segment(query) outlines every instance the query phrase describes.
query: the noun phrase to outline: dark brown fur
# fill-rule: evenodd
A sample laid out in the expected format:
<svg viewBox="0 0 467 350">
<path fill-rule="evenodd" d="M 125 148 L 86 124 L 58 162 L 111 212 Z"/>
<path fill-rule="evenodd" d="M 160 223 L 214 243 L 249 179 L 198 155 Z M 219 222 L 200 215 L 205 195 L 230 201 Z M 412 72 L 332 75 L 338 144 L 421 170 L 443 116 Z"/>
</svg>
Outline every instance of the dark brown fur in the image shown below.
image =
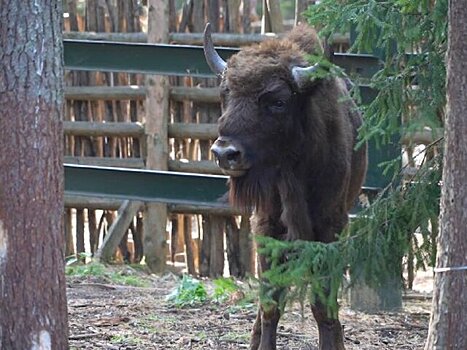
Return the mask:
<svg viewBox="0 0 467 350">
<path fill-rule="evenodd" d="M 233 140 L 241 146 L 251 166 L 244 176 L 230 178 L 230 198 L 233 204 L 242 208 L 255 210 L 252 220 L 252 229 L 254 233 L 290 240 L 297 239 L 331 242 L 347 223 L 348 214 L 361 188 L 366 170 L 366 146 L 354 151 L 358 129 L 361 124 L 361 119 L 342 81 L 337 78 L 330 78 L 315 82 L 304 90 L 298 88 L 291 73 L 291 68 L 295 66 L 307 66 L 306 54 L 322 55 L 323 49 L 313 29 L 301 25 L 282 40 L 269 41 L 243 49 L 229 60 L 221 85 L 223 105 L 223 114 L 219 121 L 219 134 Z M 276 309 L 270 316 L 262 309 L 253 334 L 251 349 L 275 349 L 275 328 L 279 317 Z M 320 337 L 342 338 L 337 320 L 328 319 L 320 305 L 314 307 L 313 311 L 320 327 Z M 342 340 L 331 341 L 320 339 L 320 349 L 343 349 Z M 285 108 L 280 107 L 279 100 L 286 103 Z M 270 322 L 272 326 L 267 328 L 264 322 Z M 267 263 L 263 262 L 263 268 L 267 268 Z"/>
</svg>

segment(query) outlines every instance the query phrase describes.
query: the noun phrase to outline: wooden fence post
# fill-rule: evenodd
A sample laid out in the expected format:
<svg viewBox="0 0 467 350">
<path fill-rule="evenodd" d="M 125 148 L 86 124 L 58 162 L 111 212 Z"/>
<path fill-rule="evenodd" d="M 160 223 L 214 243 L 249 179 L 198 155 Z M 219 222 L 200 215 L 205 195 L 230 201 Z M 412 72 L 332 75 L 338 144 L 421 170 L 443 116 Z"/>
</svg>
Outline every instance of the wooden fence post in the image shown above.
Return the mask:
<svg viewBox="0 0 467 350">
<path fill-rule="evenodd" d="M 118 211 L 118 215 L 116 219 L 112 224 L 101 246 L 97 251 L 94 258 L 98 261 L 109 262 L 113 256 L 115 251 L 131 224 L 133 219 L 137 214 L 143 204 L 138 201 L 133 201 L 125 200 L 120 207 Z"/>
<path fill-rule="evenodd" d="M 295 0 L 295 17 L 294 24 L 295 26 L 299 24 L 300 23 L 306 23 L 306 19 L 304 18 L 303 13 L 307 8 L 310 3 L 312 3 L 311 1 L 307 0 Z"/>
<path fill-rule="evenodd" d="M 167 134 L 168 120 L 168 101 L 169 93 L 167 77 L 157 76 L 147 76 L 146 122 L 145 126 L 147 149 L 146 167 L 149 169 L 168 170 L 168 138 Z M 143 244 L 146 263 L 152 272 L 161 273 L 166 269 L 166 240 L 167 208 L 166 204 L 147 203 L 145 207 L 143 227 Z M 169 13 L 168 1 L 148 0 L 148 43 L 168 43 Z"/>
<path fill-rule="evenodd" d="M 284 30 L 283 20 L 280 8 L 280 3 L 276 0 L 263 0 L 263 9 L 262 28 L 261 32 L 264 33 L 268 32 L 279 33 L 283 32 Z"/>
</svg>

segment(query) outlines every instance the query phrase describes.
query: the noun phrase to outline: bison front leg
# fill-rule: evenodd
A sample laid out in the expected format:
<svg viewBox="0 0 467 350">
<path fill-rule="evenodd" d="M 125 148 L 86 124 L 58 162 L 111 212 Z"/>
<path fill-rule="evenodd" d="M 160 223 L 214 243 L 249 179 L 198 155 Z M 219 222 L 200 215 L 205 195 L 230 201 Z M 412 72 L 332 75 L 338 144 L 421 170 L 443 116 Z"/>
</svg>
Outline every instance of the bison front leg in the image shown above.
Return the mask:
<svg viewBox="0 0 467 350">
<path fill-rule="evenodd" d="M 259 308 L 255 323 L 253 327 L 250 343 L 250 350 L 276 350 L 277 326 L 281 315 L 279 306 L 284 299 L 286 290 L 277 288 L 273 289 L 268 284 L 265 279 L 261 285 L 260 295 L 269 297 L 269 302 L 265 302 L 263 297 L 260 301 Z M 267 212 L 257 212 L 252 216 L 251 221 L 252 231 L 258 235 L 263 235 L 275 238 L 280 238 L 284 236 L 286 229 L 279 220 L 281 210 L 280 205 L 276 205 Z M 264 256 L 258 254 L 260 275 L 264 271 L 269 269 L 270 265 Z M 277 203 L 279 203 L 279 194 L 276 195 Z"/>
<path fill-rule="evenodd" d="M 344 343 L 342 327 L 340 321 L 337 319 L 333 319 L 328 317 L 326 306 L 319 302 L 317 302 L 311 307 L 315 319 L 318 325 L 319 335 L 319 350 L 345 350 Z"/>
<path fill-rule="evenodd" d="M 268 287 L 266 281 L 261 287 L 260 294 L 262 296 L 268 295 L 268 301 L 261 297 L 259 308 L 252 332 L 250 343 L 250 350 L 276 350 L 277 328 L 281 315 L 280 308 L 280 304 L 284 299 L 285 289 Z M 260 266 L 262 272 L 269 268 L 269 265 L 264 257 L 260 256 Z"/>
<path fill-rule="evenodd" d="M 261 312 L 261 307 L 259 307 L 256 317 L 255 321 L 251 334 L 250 345 L 249 350 L 258 350 L 261 342 L 261 327 L 262 323 L 261 321 L 262 317 Z"/>
<path fill-rule="evenodd" d="M 275 303 L 270 303 L 260 304 L 256 319 L 253 328 L 250 343 L 250 350 L 276 350 L 277 328 L 281 315 L 278 305 L 285 290 L 275 290 L 273 294 L 273 299 Z"/>
<path fill-rule="evenodd" d="M 260 305 L 258 312 L 252 332 L 249 350 L 276 350 L 277 328 L 280 317 L 280 312 L 278 308 L 268 309 L 266 312 L 263 307 Z"/>
</svg>

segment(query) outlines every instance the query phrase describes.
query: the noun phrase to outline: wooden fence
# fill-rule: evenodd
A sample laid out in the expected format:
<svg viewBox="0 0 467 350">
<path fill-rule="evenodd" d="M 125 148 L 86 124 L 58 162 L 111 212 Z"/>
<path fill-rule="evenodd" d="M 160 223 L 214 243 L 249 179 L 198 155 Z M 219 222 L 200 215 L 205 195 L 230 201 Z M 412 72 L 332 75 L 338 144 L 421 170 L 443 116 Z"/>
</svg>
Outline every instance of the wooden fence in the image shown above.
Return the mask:
<svg viewBox="0 0 467 350">
<path fill-rule="evenodd" d="M 99 73 L 69 72 L 65 89 L 65 97 L 67 101 L 67 113 L 64 125 L 66 148 L 65 163 L 132 168 L 147 168 L 149 143 L 147 121 L 149 114 L 147 99 L 153 89 L 141 75 L 118 73 Z M 249 218 L 230 208 L 216 208 L 182 205 L 168 205 L 169 231 L 164 239 L 170 242 L 165 253 L 170 263 L 183 262 L 190 273 L 212 276 L 222 275 L 224 267 L 224 250 L 227 254 L 231 274 L 239 276 L 255 272 L 254 248 L 249 236 Z M 209 147 L 217 132 L 216 121 L 220 113 L 219 102 L 219 90 L 215 79 L 204 79 L 189 77 L 171 77 L 167 95 L 170 102 L 163 119 L 168 121 L 166 135 L 170 156 L 166 165 L 169 170 L 209 174 L 220 174 L 220 170 L 210 158 Z M 103 234 L 120 236 L 119 248 L 120 254 L 126 261 L 139 262 L 143 256 L 143 224 L 147 208 L 144 203 L 130 203 L 120 200 L 71 196 L 65 196 L 66 213 L 67 255 L 84 252 L 84 228 L 88 226 L 90 252 L 108 260 L 113 254 L 99 252 Z M 112 29 L 105 15 L 95 19 L 90 12 L 81 17 L 75 7 L 67 8 L 70 13 L 64 37 L 73 39 L 112 40 L 128 42 L 146 42 L 149 34 L 141 32 L 140 18 L 130 11 L 135 2 L 131 1 L 132 6 L 120 8 L 120 3 L 115 5 L 121 11 L 120 24 L 113 29 L 135 31 L 130 33 L 103 31 Z M 243 26 L 244 34 L 232 33 L 219 33 L 212 35 L 216 45 L 241 46 L 280 36 L 282 34 L 248 34 Z M 175 29 L 184 30 L 190 27 L 185 22 L 192 22 L 191 29 L 201 31 L 210 12 L 207 8 L 200 14 L 198 6 L 203 2 L 186 2 L 182 18 L 175 24 Z M 201 33 L 180 33 L 172 31 L 168 36 L 168 41 L 180 44 L 201 44 Z M 429 144 L 440 132 L 427 131 L 404 136 L 401 141 L 405 144 Z M 348 48 L 348 35 L 337 35 L 333 40 L 335 52 L 341 52 Z M 169 1 L 171 27 L 176 21 L 172 7 L 174 2 Z M 133 237 L 133 247 L 128 247 L 128 233 Z M 165 219 L 157 223 L 165 229 Z M 97 6 L 95 2 L 87 1 L 90 7 Z M 191 13 L 186 8 L 191 3 Z M 224 248 L 224 236 L 227 244 Z"/>
</svg>

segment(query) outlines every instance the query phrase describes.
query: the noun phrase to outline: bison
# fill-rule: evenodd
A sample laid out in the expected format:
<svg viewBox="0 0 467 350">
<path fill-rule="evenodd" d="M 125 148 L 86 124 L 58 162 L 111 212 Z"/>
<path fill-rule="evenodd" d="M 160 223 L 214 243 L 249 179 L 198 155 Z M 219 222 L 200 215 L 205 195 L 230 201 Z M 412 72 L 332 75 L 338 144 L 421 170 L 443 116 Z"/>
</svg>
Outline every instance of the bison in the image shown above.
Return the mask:
<svg viewBox="0 0 467 350">
<path fill-rule="evenodd" d="M 218 122 L 218 136 L 211 149 L 218 165 L 229 177 L 229 199 L 234 206 L 254 211 L 251 220 L 253 233 L 283 240 L 300 240 L 332 242 L 348 222 L 348 214 L 361 190 L 367 167 L 367 146 L 356 149 L 357 133 L 362 121 L 355 105 L 351 100 L 344 79 L 314 74 L 320 68 L 319 64 L 311 65 L 307 62 L 307 55 L 323 55 L 324 50 L 315 31 L 306 25 L 297 26 L 284 39 L 267 41 L 242 49 L 225 62 L 215 50 L 212 41 L 210 27 L 207 23 L 204 36 L 204 49 L 206 60 L 212 71 L 221 77 L 220 89 L 222 108 L 222 114 Z M 250 341 L 250 349 L 271 350 L 276 348 L 276 329 L 281 315 L 279 307 L 267 307 L 260 305 Z M 317 301 L 311 308 L 319 328 L 319 348 L 323 350 L 344 349 L 342 327 L 338 319 L 328 317 L 326 306 Z M 265 257 L 259 256 L 261 271 L 268 269 L 268 262 Z M 275 290 L 270 293 L 278 303 L 284 290 Z"/>
</svg>

